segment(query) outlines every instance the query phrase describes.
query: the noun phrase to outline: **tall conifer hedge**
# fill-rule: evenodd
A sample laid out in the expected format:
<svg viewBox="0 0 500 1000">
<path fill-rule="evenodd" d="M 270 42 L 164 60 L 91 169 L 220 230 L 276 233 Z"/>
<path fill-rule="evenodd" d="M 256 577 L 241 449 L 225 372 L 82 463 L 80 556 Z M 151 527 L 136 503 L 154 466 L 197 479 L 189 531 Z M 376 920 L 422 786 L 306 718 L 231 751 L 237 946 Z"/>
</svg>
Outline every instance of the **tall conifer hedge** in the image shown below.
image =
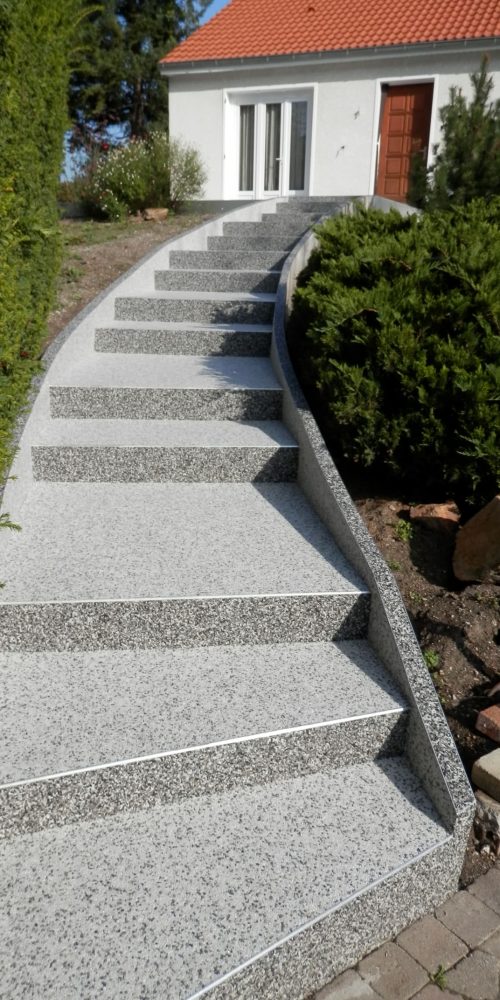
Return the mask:
<svg viewBox="0 0 500 1000">
<path fill-rule="evenodd" d="M 35 371 L 49 310 L 53 302 L 55 282 L 60 262 L 60 242 L 56 198 L 63 153 L 63 137 L 67 122 L 67 100 L 70 54 L 82 0 L 0 0 L 0 484 L 4 478 L 11 455 L 10 440 L 15 419 L 26 397 L 32 376 Z"/>
</svg>

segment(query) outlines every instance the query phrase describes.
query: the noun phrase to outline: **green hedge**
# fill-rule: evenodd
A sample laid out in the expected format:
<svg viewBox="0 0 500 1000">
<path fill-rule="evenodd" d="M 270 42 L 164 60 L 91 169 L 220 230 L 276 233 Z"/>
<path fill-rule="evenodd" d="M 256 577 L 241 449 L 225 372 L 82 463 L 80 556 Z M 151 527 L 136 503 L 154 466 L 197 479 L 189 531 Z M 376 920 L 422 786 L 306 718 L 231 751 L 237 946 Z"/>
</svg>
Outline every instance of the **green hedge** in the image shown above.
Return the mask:
<svg viewBox="0 0 500 1000">
<path fill-rule="evenodd" d="M 404 218 L 397 214 L 360 210 L 353 216 L 331 220 L 318 231 L 320 244 L 297 288 L 291 325 L 293 352 L 317 386 L 338 456 L 363 466 L 396 473 L 401 484 L 417 496 L 428 495 L 438 499 L 453 493 L 460 501 L 476 505 L 492 498 L 500 484 L 500 198 L 489 203 L 478 200 L 461 209 Z"/>
<path fill-rule="evenodd" d="M 63 136 L 67 123 L 67 94 L 71 46 L 81 0 L 0 0 L 0 400 L 0 483 L 4 477 L 12 456 L 10 441 L 14 422 L 25 400 L 45 332 L 47 315 L 53 302 L 55 280 L 60 262 L 60 241 L 56 201 L 63 151 Z"/>
</svg>

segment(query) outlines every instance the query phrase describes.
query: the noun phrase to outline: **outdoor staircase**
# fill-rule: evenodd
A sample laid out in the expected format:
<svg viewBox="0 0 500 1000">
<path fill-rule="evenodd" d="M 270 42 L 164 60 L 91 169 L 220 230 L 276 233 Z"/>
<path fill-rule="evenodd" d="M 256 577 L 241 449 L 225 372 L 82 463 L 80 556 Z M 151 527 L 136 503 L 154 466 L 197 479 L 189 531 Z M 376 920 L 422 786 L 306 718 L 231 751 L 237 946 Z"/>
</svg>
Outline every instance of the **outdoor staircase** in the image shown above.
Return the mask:
<svg viewBox="0 0 500 1000">
<path fill-rule="evenodd" d="M 0 664 L 3 676 L 1 778 L 3 900 L 8 902 L 2 936 L 1 993 L 10 1000 L 93 1000 L 98 997 L 173 1000 L 201 997 L 299 1000 L 452 889 L 457 867 L 446 861 L 453 831 L 414 769 L 407 746 L 413 713 L 368 637 L 371 594 L 298 484 L 300 448 L 282 419 L 283 388 L 269 357 L 279 271 L 294 244 L 321 213 L 339 211 L 338 204 L 280 204 L 260 221 L 224 222 L 222 235 L 209 236 L 206 250 L 169 250 L 169 267 L 156 271 L 154 288 L 115 296 L 115 319 L 93 330 L 90 350 L 73 349 L 70 338 L 53 363 L 25 432 L 25 463 L 4 502 L 22 532 L 0 532 Z"/>
</svg>

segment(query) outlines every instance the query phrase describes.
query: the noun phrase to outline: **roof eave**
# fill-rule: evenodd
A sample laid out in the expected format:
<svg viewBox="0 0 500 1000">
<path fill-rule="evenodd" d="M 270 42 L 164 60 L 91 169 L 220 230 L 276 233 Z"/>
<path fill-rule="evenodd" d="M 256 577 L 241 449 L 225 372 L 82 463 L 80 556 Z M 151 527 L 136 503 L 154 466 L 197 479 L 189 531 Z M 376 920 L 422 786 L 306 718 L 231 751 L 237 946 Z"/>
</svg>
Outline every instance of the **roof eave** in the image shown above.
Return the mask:
<svg viewBox="0 0 500 1000">
<path fill-rule="evenodd" d="M 461 52 L 465 50 L 480 51 L 500 45 L 500 36 L 484 36 L 484 37 L 443 40 L 364 48 L 333 50 L 276 55 L 244 57 L 229 59 L 192 60 L 173 62 L 159 62 L 161 76 L 176 76 L 186 74 L 218 73 L 263 67 L 277 67 L 334 62 L 369 60 L 383 58 L 395 58 L 402 55 L 424 55 L 438 52 L 443 53 Z"/>
</svg>

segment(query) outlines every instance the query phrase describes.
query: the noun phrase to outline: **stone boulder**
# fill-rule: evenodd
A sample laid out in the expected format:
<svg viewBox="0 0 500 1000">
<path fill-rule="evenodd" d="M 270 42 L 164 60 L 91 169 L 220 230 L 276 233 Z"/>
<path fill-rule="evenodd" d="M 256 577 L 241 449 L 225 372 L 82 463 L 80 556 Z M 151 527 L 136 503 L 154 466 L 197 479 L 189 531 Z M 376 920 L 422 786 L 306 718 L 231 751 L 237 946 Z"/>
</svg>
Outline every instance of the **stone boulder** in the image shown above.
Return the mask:
<svg viewBox="0 0 500 1000">
<path fill-rule="evenodd" d="M 450 534 L 457 530 L 460 519 L 460 512 L 456 504 L 452 501 L 448 501 L 444 503 L 415 505 L 410 508 L 410 520 L 420 522 L 423 526 L 432 530 Z"/>
<path fill-rule="evenodd" d="M 456 578 L 465 582 L 483 580 L 490 571 L 500 566 L 500 494 L 495 498 L 465 524 L 463 528 L 458 532 L 453 559 L 453 570 Z"/>
<path fill-rule="evenodd" d="M 143 217 L 145 221 L 150 221 L 157 222 L 164 221 L 167 219 L 169 212 L 168 208 L 146 208 L 143 213 Z"/>
</svg>

